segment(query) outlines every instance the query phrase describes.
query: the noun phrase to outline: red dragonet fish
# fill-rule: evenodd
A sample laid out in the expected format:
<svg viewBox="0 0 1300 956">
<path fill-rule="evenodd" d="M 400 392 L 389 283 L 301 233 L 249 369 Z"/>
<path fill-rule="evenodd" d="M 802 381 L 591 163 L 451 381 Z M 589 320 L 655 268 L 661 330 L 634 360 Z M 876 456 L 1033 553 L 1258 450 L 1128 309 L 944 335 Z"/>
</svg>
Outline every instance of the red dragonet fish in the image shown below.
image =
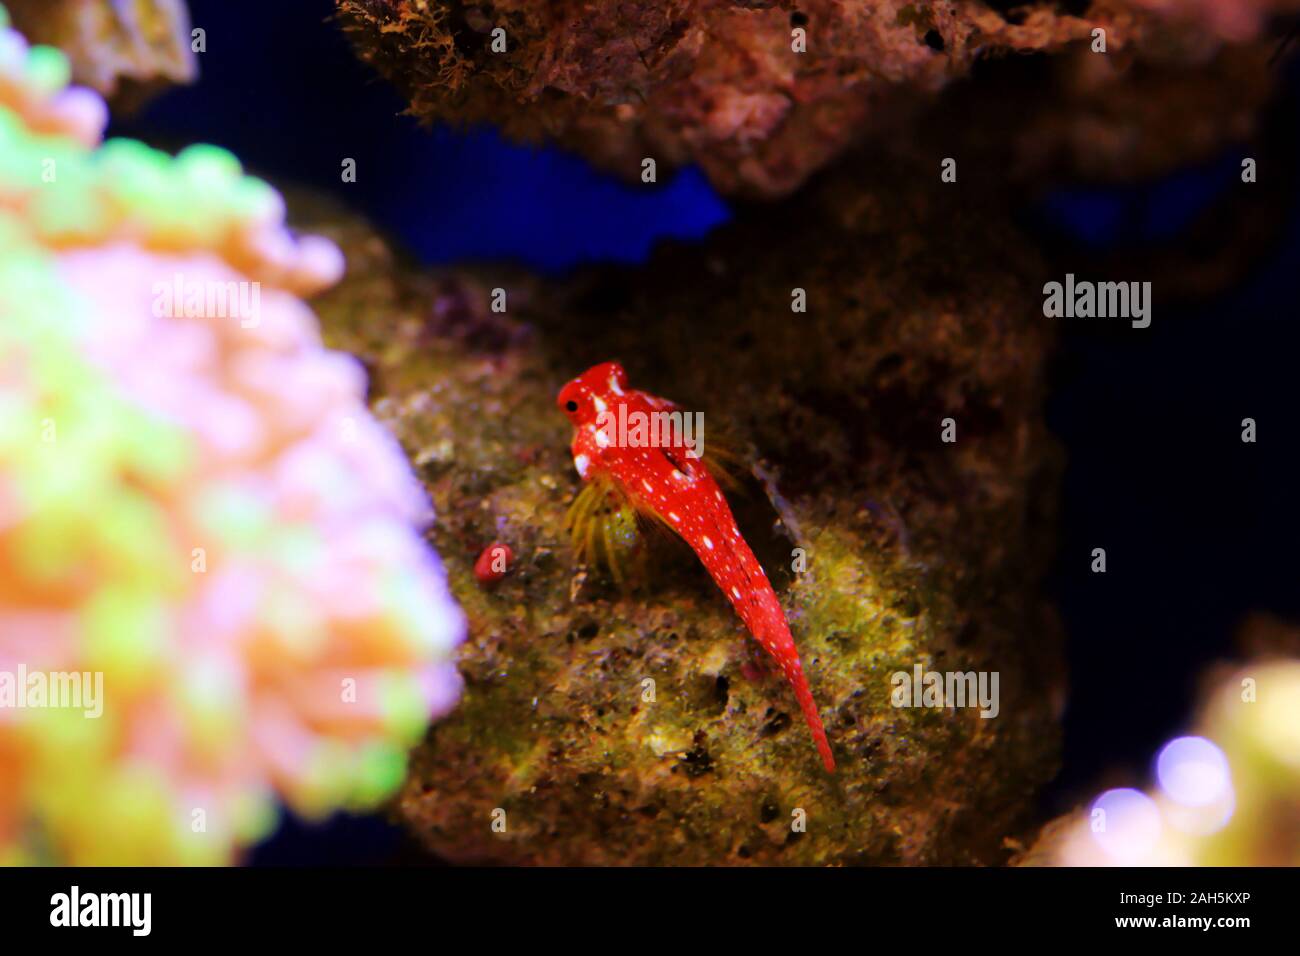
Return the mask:
<svg viewBox="0 0 1300 956">
<path fill-rule="evenodd" d="M 575 426 L 571 449 L 577 471 L 586 484 L 570 515 L 588 520 L 609 499 L 664 524 L 691 547 L 756 640 L 775 658 L 793 689 L 827 771 L 833 772 L 836 766 L 781 605 L 761 566 L 742 536 L 717 480 L 698 453 L 702 433 L 691 437 L 689 428 L 675 427 L 686 415 L 669 401 L 629 387 L 624 369 L 614 361 L 594 366 L 562 387 L 556 403 Z M 604 529 L 604 547 L 612 560 L 614 550 L 608 522 Z M 588 527 L 587 544 L 590 551 L 592 531 Z"/>
</svg>

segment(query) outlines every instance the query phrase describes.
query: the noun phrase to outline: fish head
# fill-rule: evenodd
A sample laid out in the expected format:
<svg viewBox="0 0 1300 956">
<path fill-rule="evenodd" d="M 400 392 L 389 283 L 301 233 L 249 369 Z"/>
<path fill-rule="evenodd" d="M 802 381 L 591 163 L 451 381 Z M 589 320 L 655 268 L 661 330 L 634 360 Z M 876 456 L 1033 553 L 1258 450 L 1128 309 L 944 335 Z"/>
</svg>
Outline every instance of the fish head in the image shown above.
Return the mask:
<svg viewBox="0 0 1300 956">
<path fill-rule="evenodd" d="M 609 361 L 594 366 L 570 381 L 559 391 L 556 401 L 558 407 L 576 426 L 594 422 L 600 414 L 619 402 L 627 390 L 627 375 L 619 362 Z"/>
</svg>

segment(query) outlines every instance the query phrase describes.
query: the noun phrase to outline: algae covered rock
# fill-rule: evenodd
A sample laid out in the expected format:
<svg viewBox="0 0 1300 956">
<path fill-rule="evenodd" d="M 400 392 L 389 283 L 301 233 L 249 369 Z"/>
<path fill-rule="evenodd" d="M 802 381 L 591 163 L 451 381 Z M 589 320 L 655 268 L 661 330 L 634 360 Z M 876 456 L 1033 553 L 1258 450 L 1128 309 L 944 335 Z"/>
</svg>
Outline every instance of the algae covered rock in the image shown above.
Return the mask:
<svg viewBox="0 0 1300 956">
<path fill-rule="evenodd" d="M 508 269 L 420 274 L 404 267 L 377 235 L 328 213 L 304 218 L 345 248 L 352 277 L 317 302 L 329 344 L 360 354 L 371 372 L 373 405 L 416 462 L 440 518 L 431 533 L 471 627 L 459 664 L 466 684 L 462 705 L 418 746 L 395 811 L 432 851 L 450 861 L 610 864 L 992 862 L 1003 859 L 1002 836 L 1020 831 L 1034 789 L 1054 774 L 1061 687 L 1057 628 L 1035 594 L 1044 561 L 1054 453 L 1042 423 L 1040 375 L 1048 342 L 1033 277 L 1037 264 L 1016 234 L 966 198 L 947 199 L 900 170 L 871 168 L 870 179 L 896 188 L 862 192 L 855 171 L 823 179 L 797 201 L 746 215 L 700 247 L 664 248 L 643 271 L 597 270 L 551 287 Z M 589 365 L 612 357 L 622 360 L 634 385 L 677 400 L 737 449 L 751 474 L 734 502 L 741 526 L 780 594 L 841 770 L 824 773 L 793 699 L 691 553 L 669 543 L 654 547 L 646 576 L 624 593 L 599 569 L 578 567 L 564 535 L 564 512 L 580 486 L 567 450 L 570 426 L 552 404 L 559 385 Z M 920 671 L 998 673 L 997 715 L 982 719 L 977 708 L 895 707 L 893 674 Z M 516 568 L 489 591 L 478 586 L 473 561 L 494 540 L 512 548 Z M 802 290 L 807 312 L 791 311 Z"/>
</svg>

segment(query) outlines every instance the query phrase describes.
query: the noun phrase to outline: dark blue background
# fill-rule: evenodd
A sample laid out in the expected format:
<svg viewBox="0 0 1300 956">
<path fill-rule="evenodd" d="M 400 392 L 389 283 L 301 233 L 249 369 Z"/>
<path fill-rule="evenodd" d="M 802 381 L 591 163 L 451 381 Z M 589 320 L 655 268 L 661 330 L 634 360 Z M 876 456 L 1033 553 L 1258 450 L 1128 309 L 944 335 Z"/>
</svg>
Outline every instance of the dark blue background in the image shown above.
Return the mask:
<svg viewBox="0 0 1300 956">
<path fill-rule="evenodd" d="M 1071 684 L 1063 774 L 1043 799 L 1043 813 L 1054 813 L 1087 796 L 1103 773 L 1120 767 L 1140 783 L 1155 749 L 1190 717 L 1197 676 L 1208 662 L 1230 654 L 1232 632 L 1246 612 L 1266 608 L 1300 618 L 1294 554 L 1300 530 L 1296 507 L 1295 282 L 1300 231 L 1293 225 L 1237 290 L 1187 310 L 1155 313 L 1152 328 L 1138 332 L 1064 324 L 1048 419 L 1068 451 L 1059 551 L 1051 582 L 1067 627 Z M 329 18 L 330 0 L 261 3 L 190 0 L 196 24 L 208 30 L 200 83 L 170 92 L 114 131 L 173 147 L 188 141 L 213 142 L 234 150 L 251 169 L 278 183 L 297 181 L 334 195 L 395 234 L 429 264 L 466 259 L 512 259 L 547 273 L 599 260 L 641 261 L 657 238 L 699 238 L 728 217 L 728 208 L 694 169 L 655 189 L 629 188 L 560 151 L 509 146 L 491 131 L 425 130 L 404 116 L 398 95 L 355 58 Z M 1239 148 L 1217 161 L 1156 182 L 1116 189 L 1060 189 L 1019 213 L 1048 246 L 1074 243 L 1076 249 L 1139 248 L 1172 241 L 1238 174 Z M 291 821 L 255 854 L 255 863 L 371 862 L 418 858 L 398 832 L 372 817 L 307 827 Z M 1109 570 L 1103 577 L 1087 571 L 1092 547 L 1106 547 Z M 1259 421 L 1259 443 L 1245 446 L 1238 437 L 1244 416 Z M 358 160 L 358 182 L 344 187 L 339 178 L 342 157 Z"/>
</svg>

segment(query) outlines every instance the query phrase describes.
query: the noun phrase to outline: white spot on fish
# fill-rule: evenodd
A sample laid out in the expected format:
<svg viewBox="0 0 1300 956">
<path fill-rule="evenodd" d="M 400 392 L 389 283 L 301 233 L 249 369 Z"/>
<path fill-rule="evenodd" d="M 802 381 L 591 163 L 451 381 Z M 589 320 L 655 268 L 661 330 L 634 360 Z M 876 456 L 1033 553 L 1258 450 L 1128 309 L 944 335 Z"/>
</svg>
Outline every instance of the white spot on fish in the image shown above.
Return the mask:
<svg viewBox="0 0 1300 956">
<path fill-rule="evenodd" d="M 604 429 L 595 430 L 595 439 L 598 446 L 605 448 L 609 446 L 610 440 Z"/>
<path fill-rule="evenodd" d="M 598 413 L 604 412 L 608 409 L 606 403 L 598 396 L 593 396 L 592 400 L 595 408 Z"/>
<path fill-rule="evenodd" d="M 653 494 L 654 489 L 652 484 L 647 480 L 643 479 L 642 484 L 646 491 Z"/>
<path fill-rule="evenodd" d="M 584 454 L 575 455 L 574 462 L 577 471 L 581 477 L 586 478 L 590 464 L 590 460 L 588 456 Z"/>
<path fill-rule="evenodd" d="M 680 522 L 680 517 L 674 512 L 669 512 L 668 515 L 670 519 L 674 522 Z"/>
<path fill-rule="evenodd" d="M 733 586 L 732 593 L 738 600 L 741 596 L 741 594 L 737 588 Z"/>
<path fill-rule="evenodd" d="M 711 540 L 708 536 L 703 536 L 702 541 L 706 548 L 710 549 L 710 550 L 714 548 L 713 542 Z"/>
<path fill-rule="evenodd" d="M 619 385 L 615 376 L 611 375 L 609 379 L 609 386 L 614 395 L 621 396 L 625 394 Z"/>
</svg>

